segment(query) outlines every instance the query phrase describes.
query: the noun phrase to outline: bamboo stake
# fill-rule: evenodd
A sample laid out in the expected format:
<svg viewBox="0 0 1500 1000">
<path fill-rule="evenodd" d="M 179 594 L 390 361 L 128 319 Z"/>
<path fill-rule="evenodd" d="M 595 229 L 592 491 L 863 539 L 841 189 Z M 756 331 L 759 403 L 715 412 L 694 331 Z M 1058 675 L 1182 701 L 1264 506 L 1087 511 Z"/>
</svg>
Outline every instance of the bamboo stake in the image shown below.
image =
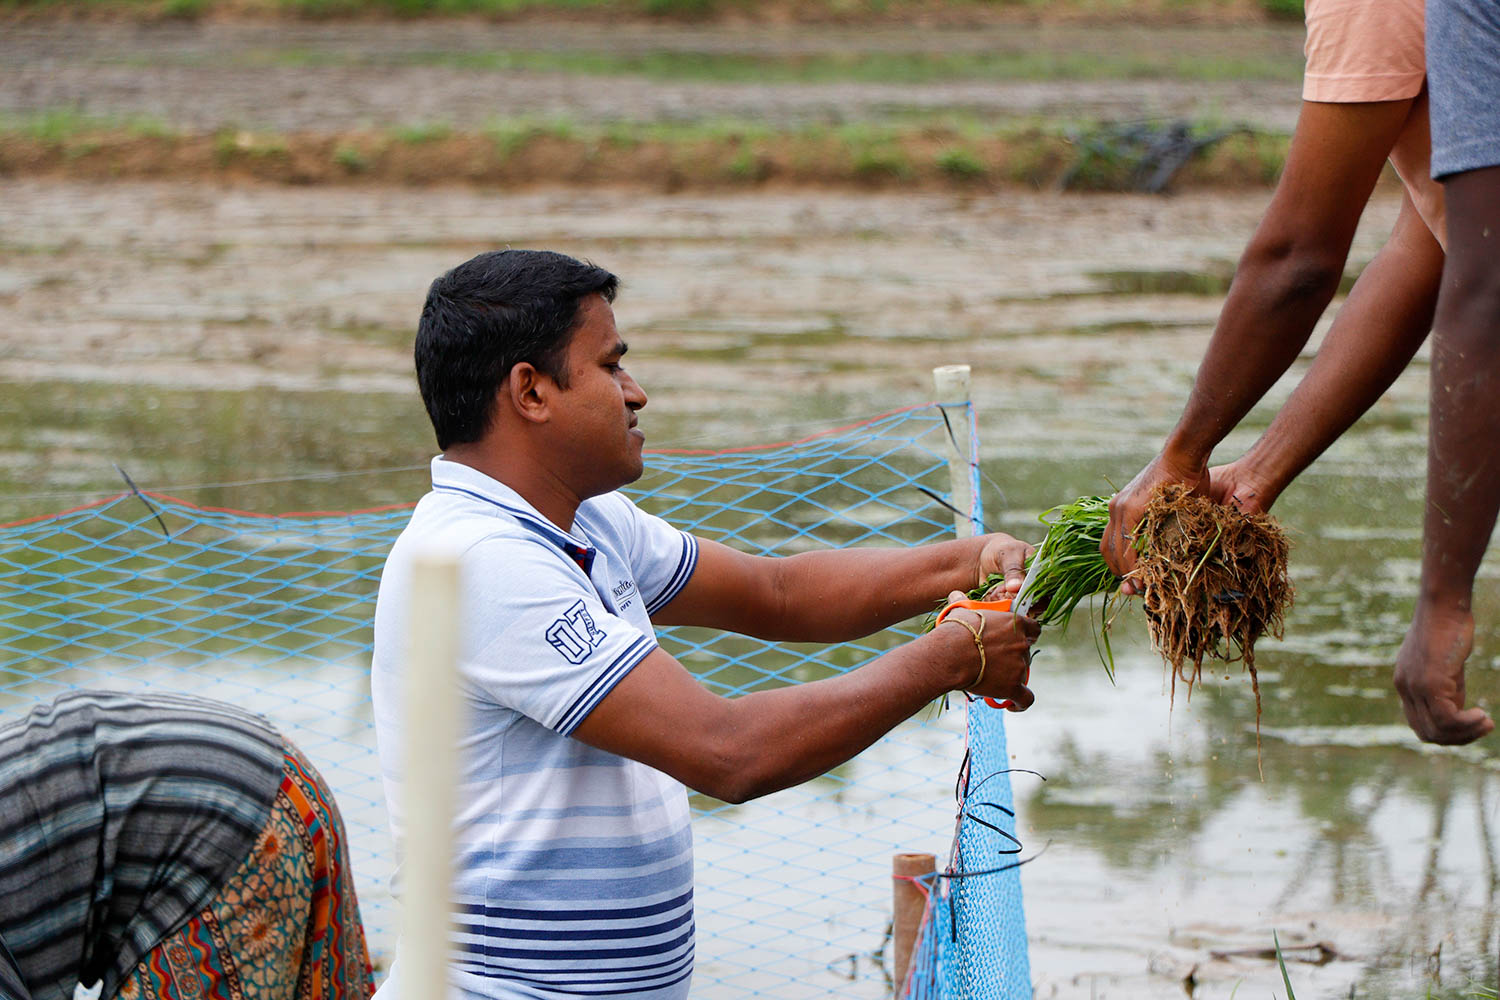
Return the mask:
<svg viewBox="0 0 1500 1000">
<path fill-rule="evenodd" d="M 951 502 L 956 511 L 954 515 L 956 536 L 961 538 L 973 536 L 977 530 L 972 515 L 974 508 L 974 479 L 971 461 L 971 444 L 970 423 L 967 405 L 971 403 L 970 365 L 945 365 L 933 369 L 937 403 L 944 408 L 954 437 L 948 445 L 948 460 Z"/>
<path fill-rule="evenodd" d="M 459 717 L 458 680 L 460 580 L 458 559 L 455 553 L 433 550 L 416 555 L 412 564 L 408 660 L 406 664 L 406 735 L 404 789 L 406 828 L 404 866 L 406 883 L 401 955 L 403 993 L 413 997 L 441 998 L 447 995 L 447 956 L 451 927 L 452 829 L 458 773 L 457 737 Z"/>
<path fill-rule="evenodd" d="M 894 855 L 892 870 L 893 907 L 892 940 L 894 957 L 895 997 L 899 1000 L 904 994 L 909 967 L 927 903 L 927 894 L 915 879 L 933 875 L 936 870 L 936 857 L 929 853 L 904 853 Z M 929 878 L 928 892 L 933 889 Z"/>
</svg>

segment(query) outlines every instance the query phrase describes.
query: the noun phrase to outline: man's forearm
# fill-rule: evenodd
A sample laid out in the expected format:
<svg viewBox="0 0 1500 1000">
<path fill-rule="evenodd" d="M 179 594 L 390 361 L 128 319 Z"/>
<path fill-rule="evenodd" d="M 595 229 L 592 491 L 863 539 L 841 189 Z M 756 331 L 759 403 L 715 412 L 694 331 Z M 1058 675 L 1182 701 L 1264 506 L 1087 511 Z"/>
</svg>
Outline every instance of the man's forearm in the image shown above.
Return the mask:
<svg viewBox="0 0 1500 1000">
<path fill-rule="evenodd" d="M 782 638 L 818 642 L 841 642 L 860 637 L 933 609 L 950 591 L 967 591 L 979 584 L 979 559 L 986 539 L 982 536 L 910 548 L 850 548 L 805 552 L 782 560 L 780 570 L 785 607 Z"/>
<path fill-rule="evenodd" d="M 726 769 L 730 772 L 730 789 L 710 793 L 740 802 L 801 783 L 849 760 L 932 700 L 959 685 L 943 669 L 937 657 L 923 655 L 929 645 L 951 645 L 957 648 L 957 663 L 978 662 L 966 634 L 957 626 L 946 626 L 920 640 L 896 648 L 857 670 L 812 684 L 759 692 L 735 699 L 727 706 L 736 738 L 731 742 L 746 751 L 742 760 Z"/>
<path fill-rule="evenodd" d="M 1372 405 L 1404 369 L 1431 329 L 1443 263 L 1442 250 L 1408 199 L 1390 240 L 1364 271 L 1334 321 L 1312 365 L 1268 429 L 1238 464 L 1238 477 L 1263 489 L 1262 510 Z"/>
<path fill-rule="evenodd" d="M 1405 126 L 1411 107 L 1410 100 L 1359 104 L 1304 102 L 1280 183 L 1243 256 L 1185 411 L 1163 450 L 1174 465 L 1190 470 L 1205 467 L 1213 448 L 1230 432 L 1295 360 L 1337 288 L 1360 217 L 1394 143 Z"/>
<path fill-rule="evenodd" d="M 1337 289 L 1342 269 L 1314 265 L 1296 255 L 1251 244 L 1237 272 L 1182 416 L 1168 438 L 1164 451 L 1184 467 L 1204 467 L 1215 446 L 1231 431 L 1299 356 L 1318 320 Z"/>
</svg>

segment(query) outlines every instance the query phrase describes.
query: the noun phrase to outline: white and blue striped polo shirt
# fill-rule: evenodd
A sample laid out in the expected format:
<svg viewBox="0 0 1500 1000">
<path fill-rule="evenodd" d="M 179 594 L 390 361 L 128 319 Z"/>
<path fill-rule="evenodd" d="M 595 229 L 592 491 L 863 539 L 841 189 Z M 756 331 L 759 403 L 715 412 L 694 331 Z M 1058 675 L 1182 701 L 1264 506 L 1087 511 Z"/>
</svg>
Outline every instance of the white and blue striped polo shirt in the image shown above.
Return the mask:
<svg viewBox="0 0 1500 1000">
<path fill-rule="evenodd" d="M 649 616 L 679 593 L 696 566 L 696 540 L 613 492 L 580 505 L 571 533 L 551 524 L 511 489 L 469 467 L 439 458 L 432 465 L 433 490 L 421 500 L 387 560 L 376 607 L 372 691 L 383 779 L 399 856 L 402 848 L 403 668 L 411 553 L 430 542 L 460 549 L 464 595 L 460 672 L 466 718 L 460 737 L 455 896 L 457 935 L 449 975 L 457 995 L 488 998 L 687 997 L 694 955 L 693 864 L 687 793 L 682 783 L 649 766 L 592 748 L 568 735 L 632 668 L 657 646 Z M 379 993 L 381 1000 L 400 996 L 399 964 Z"/>
</svg>

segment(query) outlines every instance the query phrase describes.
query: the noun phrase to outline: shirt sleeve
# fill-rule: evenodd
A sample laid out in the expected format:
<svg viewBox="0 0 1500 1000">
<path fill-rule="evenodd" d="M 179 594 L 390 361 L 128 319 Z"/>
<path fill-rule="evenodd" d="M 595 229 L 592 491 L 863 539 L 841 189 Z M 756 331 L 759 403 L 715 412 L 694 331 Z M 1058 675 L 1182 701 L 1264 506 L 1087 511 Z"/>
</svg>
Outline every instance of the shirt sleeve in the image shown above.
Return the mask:
<svg viewBox="0 0 1500 1000">
<path fill-rule="evenodd" d="M 1335 103 L 1390 101 L 1413 98 L 1421 91 L 1426 73 L 1423 0 L 1308 0 L 1306 7 L 1306 33 L 1303 97 L 1304 101 Z"/>
<path fill-rule="evenodd" d="M 626 674 L 657 646 L 655 639 L 606 609 L 583 571 L 546 542 L 490 538 L 471 547 L 462 559 L 466 590 L 464 678 L 494 702 L 518 712 L 563 735 L 569 735 Z"/>
<path fill-rule="evenodd" d="M 676 597 L 692 576 L 698 557 L 697 539 L 661 518 L 641 510 L 624 495 L 616 494 L 620 507 L 612 515 L 622 520 L 622 527 L 630 542 L 630 567 L 649 614 L 654 614 Z"/>
</svg>

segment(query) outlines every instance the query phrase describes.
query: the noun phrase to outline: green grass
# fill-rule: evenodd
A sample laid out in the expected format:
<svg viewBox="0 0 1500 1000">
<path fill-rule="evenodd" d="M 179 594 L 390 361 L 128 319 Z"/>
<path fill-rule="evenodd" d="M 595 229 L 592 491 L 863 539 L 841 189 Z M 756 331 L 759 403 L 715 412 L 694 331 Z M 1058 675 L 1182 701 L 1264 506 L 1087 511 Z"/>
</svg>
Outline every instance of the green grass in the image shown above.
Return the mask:
<svg viewBox="0 0 1500 1000">
<path fill-rule="evenodd" d="M 396 126 L 388 130 L 389 137 L 395 141 L 407 145 L 421 145 L 440 141 L 453 135 L 453 128 L 445 122 L 434 123 L 419 123 Z"/>
<path fill-rule="evenodd" d="M 71 108 L 58 108 L 30 114 L 0 114 L 0 134 L 12 134 L 50 143 L 60 143 L 103 131 L 120 131 L 142 138 L 164 138 L 175 135 L 177 131 L 158 119 L 139 115 L 119 117 L 88 115 Z"/>
<path fill-rule="evenodd" d="M 951 147 L 939 153 L 936 159 L 936 165 L 945 174 L 956 179 L 966 180 L 983 178 L 989 171 L 981 158 L 971 150 L 957 147 Z"/>
<path fill-rule="evenodd" d="M 370 163 L 368 156 L 358 148 L 347 145 L 341 145 L 334 152 L 334 161 L 340 166 L 351 174 L 362 173 L 369 169 Z"/>
<path fill-rule="evenodd" d="M 1102 123 L 995 122 L 962 115 L 897 116 L 887 120 L 840 125 L 804 124 L 783 128 L 744 119 L 638 123 L 580 123 L 567 118 L 495 118 L 478 131 L 458 132 L 446 124 L 408 124 L 372 133 L 290 134 L 225 127 L 211 133 L 184 133 L 150 119 L 97 118 L 62 110 L 37 115 L 0 117 L 0 142 L 40 143 L 68 160 L 116 156 L 124 141 L 160 139 L 160 157 L 153 168 L 139 146 L 132 147 L 132 168 L 160 171 L 201 169 L 205 145 L 212 166 L 249 165 L 266 180 L 295 176 L 308 183 L 305 155 L 313 149 L 338 171 L 328 179 L 358 175 L 399 181 L 410 178 L 386 154 L 397 144 L 413 146 L 453 143 L 466 163 L 462 176 L 472 178 L 503 169 L 513 179 L 547 168 L 523 157 L 538 141 L 555 144 L 544 156 L 572 157 L 594 180 L 642 180 L 649 157 L 665 155 L 679 183 L 757 182 L 773 178 L 799 183 L 1027 184 L 1087 190 L 1129 190 L 1155 166 L 1141 151 L 1139 134 L 1115 148 L 1117 127 Z M 1217 151 L 1198 155 L 1190 183 L 1236 187 L 1259 182 L 1256 158 L 1285 150 L 1285 136 L 1261 132 L 1226 161 Z M 1222 275 L 1179 272 L 1122 272 L 1097 275 L 1107 293 L 1217 294 L 1226 278 Z M 441 158 L 422 167 L 425 180 L 442 180 Z M 494 152 L 476 156 L 475 141 L 489 141 Z"/>
</svg>

